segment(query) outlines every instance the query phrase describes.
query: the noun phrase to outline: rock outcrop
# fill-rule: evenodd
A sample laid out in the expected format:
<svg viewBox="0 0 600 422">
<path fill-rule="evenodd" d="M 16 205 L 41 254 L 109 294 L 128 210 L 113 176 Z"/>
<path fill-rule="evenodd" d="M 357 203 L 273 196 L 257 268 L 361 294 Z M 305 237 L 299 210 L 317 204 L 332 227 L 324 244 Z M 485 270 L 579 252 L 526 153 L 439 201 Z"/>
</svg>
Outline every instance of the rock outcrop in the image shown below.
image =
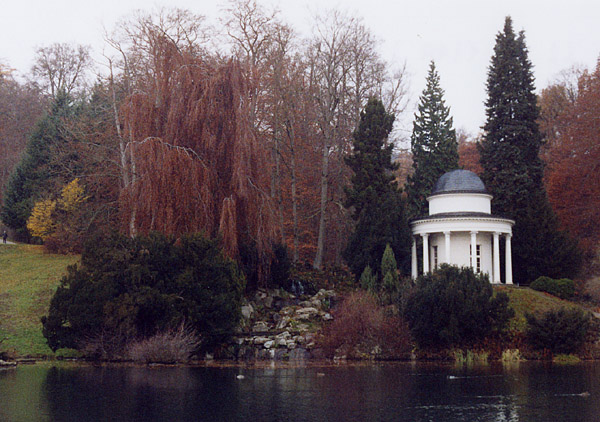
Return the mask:
<svg viewBox="0 0 600 422">
<path fill-rule="evenodd" d="M 321 356 L 315 344 L 316 334 L 321 327 L 324 321 L 329 321 L 333 319 L 330 310 L 336 299 L 336 293 L 332 290 L 321 289 L 314 296 L 296 296 L 280 289 L 269 290 L 259 289 L 251 300 L 242 305 L 242 320 L 231 351 L 239 359 L 302 360 Z"/>
</svg>

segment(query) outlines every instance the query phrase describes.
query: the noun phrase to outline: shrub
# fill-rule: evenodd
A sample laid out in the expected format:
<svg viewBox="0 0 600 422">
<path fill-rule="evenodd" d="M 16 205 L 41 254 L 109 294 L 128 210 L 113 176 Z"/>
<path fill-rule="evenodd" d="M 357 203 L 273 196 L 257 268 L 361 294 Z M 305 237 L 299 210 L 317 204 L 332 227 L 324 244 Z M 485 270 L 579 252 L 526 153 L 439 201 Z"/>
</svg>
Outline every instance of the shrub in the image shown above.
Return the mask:
<svg viewBox="0 0 600 422">
<path fill-rule="evenodd" d="M 557 310 L 552 310 L 547 312 L 539 318 L 531 314 L 526 315 L 528 326 L 526 336 L 527 341 L 535 350 L 549 350 L 553 353 L 559 353 L 568 354 L 576 351 L 583 345 L 590 326 L 590 322 L 589 315 L 585 313 L 580 309 L 573 308 L 569 309 L 563 307 Z"/>
<path fill-rule="evenodd" d="M 88 358 L 106 360 L 122 360 L 127 358 L 126 353 L 127 344 L 130 342 L 130 338 L 122 333 L 116 332 L 109 332 L 105 329 L 76 339 L 76 348 L 84 357 Z M 67 350 L 72 349 L 61 349 L 54 351 Z"/>
<path fill-rule="evenodd" d="M 224 255 L 217 242 L 198 234 L 185 236 L 177 239 L 154 233 L 146 237 L 128 238 L 117 234 L 90 242 L 82 254 L 81 265 L 70 267 L 51 301 L 48 316 L 42 318 L 43 332 L 51 349 L 89 347 L 102 355 L 106 349 L 121 347 L 131 338 L 145 339 L 185 321 L 202 335 L 204 348 L 212 347 L 225 340 L 234 330 L 241 316 L 240 310 L 244 281 L 235 263 Z"/>
<path fill-rule="evenodd" d="M 195 330 L 182 324 L 178 329 L 170 329 L 156 334 L 151 337 L 130 343 L 127 348 L 127 357 L 135 362 L 148 363 L 181 363 L 188 362 L 193 354 L 200 346 L 200 337 Z"/>
<path fill-rule="evenodd" d="M 379 290 L 380 295 L 380 299 L 383 304 L 390 304 L 398 300 L 401 288 L 396 259 L 393 251 L 389 244 L 387 244 L 381 262 L 381 274 L 382 278 Z"/>
<path fill-rule="evenodd" d="M 554 356 L 553 355 L 552 362 L 556 364 L 567 365 L 577 364 L 581 363 L 581 359 L 577 356 L 570 354 L 559 354 Z"/>
<path fill-rule="evenodd" d="M 522 360 L 523 360 L 519 349 L 507 349 L 502 351 L 501 361 L 504 363 L 514 362 L 518 362 Z"/>
<path fill-rule="evenodd" d="M 397 263 L 394 252 L 388 243 L 381 259 L 381 267 L 380 265 L 381 274 L 374 273 L 370 265 L 367 265 L 360 276 L 360 285 L 363 289 L 367 290 L 376 296 L 381 304 L 385 305 L 396 304 L 402 309 L 402 305 L 398 305 L 405 302 L 406 295 L 409 291 L 411 286 L 410 280 L 406 278 L 401 279 L 398 272 Z"/>
<path fill-rule="evenodd" d="M 489 353 L 484 351 L 479 351 L 455 349 L 452 354 L 456 365 L 464 365 L 468 366 L 476 364 L 484 364 L 488 362 L 489 357 Z"/>
<path fill-rule="evenodd" d="M 334 311 L 334 319 L 324 330 L 321 343 L 326 355 L 332 357 L 337 353 L 342 353 L 351 358 L 358 358 L 367 356 L 388 358 L 395 357 L 404 357 L 411 349 L 410 333 L 406 324 L 399 316 L 387 314 L 385 308 L 378 305 L 376 298 L 370 293 L 363 291 L 356 291 L 348 295 Z"/>
<path fill-rule="evenodd" d="M 600 277 L 593 277 L 586 281 L 583 289 L 585 297 L 592 301 L 596 304 L 600 304 Z"/>
<path fill-rule="evenodd" d="M 554 279 L 544 276 L 538 278 L 530 284 L 530 288 L 539 291 L 545 292 L 553 295 L 558 297 L 562 299 L 569 299 L 573 297 L 575 292 L 575 284 L 573 280 L 567 279 Z"/>
<path fill-rule="evenodd" d="M 508 307 L 508 296 L 504 293 L 493 294 L 493 289 L 485 274 L 475 274 L 471 268 L 460 268 L 443 264 L 437 271 L 420 276 L 417 280 L 417 285 L 408 301 L 404 312 L 413 335 L 419 345 L 426 348 L 456 346 L 468 346 L 480 341 L 493 334 L 502 332 L 506 329 L 509 319 L 514 315 L 514 311 Z"/>
<path fill-rule="evenodd" d="M 373 273 L 371 268 L 368 264 L 363 271 L 360 278 L 360 285 L 362 289 L 370 291 L 374 290 L 377 283 L 377 274 Z"/>
</svg>

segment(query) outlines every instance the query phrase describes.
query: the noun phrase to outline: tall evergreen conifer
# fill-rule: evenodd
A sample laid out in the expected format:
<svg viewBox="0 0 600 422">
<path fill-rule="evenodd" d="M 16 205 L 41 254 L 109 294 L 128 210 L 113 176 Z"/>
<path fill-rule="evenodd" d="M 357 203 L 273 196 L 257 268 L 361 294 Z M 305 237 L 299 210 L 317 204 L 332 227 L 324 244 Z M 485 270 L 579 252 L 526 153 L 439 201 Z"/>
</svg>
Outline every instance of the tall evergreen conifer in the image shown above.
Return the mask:
<svg viewBox="0 0 600 422">
<path fill-rule="evenodd" d="M 0 216 L 5 225 L 15 230 L 19 240 L 29 240 L 26 224 L 27 220 L 30 215 L 36 200 L 53 190 L 51 186 L 51 178 L 61 172 L 52 166 L 59 164 L 52 162 L 53 147 L 65 141 L 65 132 L 62 120 L 71 116 L 76 112 L 70 97 L 61 91 L 54 100 L 47 115 L 39 121 L 28 143 L 23 157 L 11 176 L 7 185 Z M 57 186 L 62 186 L 65 181 L 61 179 Z"/>
<path fill-rule="evenodd" d="M 427 213 L 427 197 L 431 192 L 436 181 L 442 174 L 458 168 L 459 164 L 458 146 L 455 131 L 452 127 L 452 120 L 449 107 L 446 107 L 443 97 L 444 92 L 440 86 L 440 79 L 435 67 L 435 63 L 431 61 L 426 86 L 421 96 L 417 114 L 413 123 L 413 132 L 411 138 L 411 150 L 413 157 L 413 173 L 407 180 L 407 193 L 411 216 L 418 217 Z"/>
<path fill-rule="evenodd" d="M 355 229 L 344 252 L 344 258 L 357 278 L 369 264 L 371 268 L 378 268 L 386 246 L 389 243 L 400 263 L 401 269 L 406 270 L 410 264 L 410 232 L 407 222 L 404 203 L 392 172 L 397 167 L 392 161 L 393 144 L 386 142 L 393 125 L 394 116 L 387 113 L 381 101 L 371 98 L 361 116 L 359 124 L 353 135 L 353 152 L 346 160 L 347 165 L 353 170 L 351 185 L 346 190 L 345 206 L 352 209 L 352 216 L 356 223 Z"/>
<path fill-rule="evenodd" d="M 528 283 L 543 274 L 555 278 L 573 276 L 578 266 L 578 256 L 575 244 L 558 230 L 558 222 L 549 204 L 543 182 L 544 165 L 538 154 L 543 140 L 537 122 L 539 115 L 534 87 L 534 80 L 523 31 L 516 35 L 513 30 L 511 17 L 506 17 L 504 30 L 497 35 L 487 81 L 486 122 L 484 126 L 485 134 L 482 142 L 478 145 L 483 169 L 482 180 L 493 197 L 493 212 L 514 219 L 516 223 L 513 233 L 513 270 L 515 282 Z"/>
</svg>

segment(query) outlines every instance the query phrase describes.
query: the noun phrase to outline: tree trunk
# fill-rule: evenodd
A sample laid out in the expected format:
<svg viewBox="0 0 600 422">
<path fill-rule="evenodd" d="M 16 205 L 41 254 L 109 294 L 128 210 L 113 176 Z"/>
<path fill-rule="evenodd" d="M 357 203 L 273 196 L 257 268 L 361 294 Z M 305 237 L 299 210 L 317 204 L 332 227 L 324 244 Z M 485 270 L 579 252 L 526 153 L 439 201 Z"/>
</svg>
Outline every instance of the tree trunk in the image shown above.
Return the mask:
<svg viewBox="0 0 600 422">
<path fill-rule="evenodd" d="M 133 137 L 132 131 L 130 126 L 130 133 L 129 137 L 130 139 L 129 148 L 130 152 L 131 174 L 131 184 L 134 184 L 136 181 L 136 165 L 134 148 Z M 134 200 L 131 201 L 132 206 L 129 224 L 129 233 L 131 237 L 136 236 L 137 232 L 136 224 L 137 202 Z"/>
<path fill-rule="evenodd" d="M 281 181 L 281 164 L 280 143 L 278 137 L 275 140 L 275 161 L 276 165 L 275 172 L 275 185 L 276 199 L 278 207 L 278 214 L 280 230 L 281 242 L 282 246 L 286 244 L 285 237 L 284 222 L 283 203 Z"/>
<path fill-rule="evenodd" d="M 323 260 L 325 235 L 327 216 L 328 179 L 329 151 L 328 143 L 324 142 L 323 148 L 322 163 L 321 188 L 320 213 L 318 237 L 317 246 L 317 250 L 313 264 L 313 269 L 321 269 Z"/>
<path fill-rule="evenodd" d="M 292 213 L 293 221 L 293 263 L 299 263 L 299 246 L 298 223 L 297 198 L 297 185 L 295 151 L 295 139 L 294 128 L 290 124 L 286 124 L 286 132 L 289 140 L 290 156 L 290 166 L 291 188 Z"/>
<path fill-rule="evenodd" d="M 115 93 L 113 74 L 112 67 L 112 63 L 113 62 L 109 61 L 110 71 L 110 86 L 112 97 L 112 105 L 114 117 L 114 121 L 117 134 L 119 142 L 119 149 L 121 168 L 122 187 L 127 187 L 130 183 L 129 173 L 127 167 L 127 161 L 126 144 L 123 138 L 121 129 L 121 125 L 118 111 L 117 107 L 116 92 Z"/>
</svg>

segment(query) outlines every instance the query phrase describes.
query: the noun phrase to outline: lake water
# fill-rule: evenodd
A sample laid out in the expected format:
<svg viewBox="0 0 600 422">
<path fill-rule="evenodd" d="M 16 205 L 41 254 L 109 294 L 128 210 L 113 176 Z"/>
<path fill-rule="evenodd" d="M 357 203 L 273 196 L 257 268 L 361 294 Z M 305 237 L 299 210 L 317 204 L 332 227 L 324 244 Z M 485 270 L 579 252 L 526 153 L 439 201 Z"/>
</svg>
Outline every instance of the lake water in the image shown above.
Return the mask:
<svg viewBox="0 0 600 422">
<path fill-rule="evenodd" d="M 155 367 L 112 366 L 102 367 L 62 364 L 41 364 L 0 371 L 0 421 L 249 421 L 253 422 L 272 421 L 532 421 L 600 421 L 600 364 L 588 363 L 566 366 L 529 362 L 507 367 L 497 364 L 466 369 L 450 365 L 398 363 L 394 364 L 334 365 L 316 365 L 297 367 Z"/>
</svg>

